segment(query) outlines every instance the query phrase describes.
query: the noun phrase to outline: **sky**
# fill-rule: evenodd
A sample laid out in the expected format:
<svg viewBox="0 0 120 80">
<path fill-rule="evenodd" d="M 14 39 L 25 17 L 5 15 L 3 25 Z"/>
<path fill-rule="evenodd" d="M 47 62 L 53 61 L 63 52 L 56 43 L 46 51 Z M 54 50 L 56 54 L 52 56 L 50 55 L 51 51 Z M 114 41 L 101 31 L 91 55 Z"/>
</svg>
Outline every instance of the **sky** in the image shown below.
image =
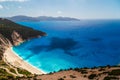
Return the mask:
<svg viewBox="0 0 120 80">
<path fill-rule="evenodd" d="M 19 15 L 23 15 L 35 17 L 40 16 L 51 16 L 58 17 L 56 16 L 70 17 L 82 19 L 120 19 L 120 0 L 0 0 L 0 17 L 9 17 Z"/>
</svg>

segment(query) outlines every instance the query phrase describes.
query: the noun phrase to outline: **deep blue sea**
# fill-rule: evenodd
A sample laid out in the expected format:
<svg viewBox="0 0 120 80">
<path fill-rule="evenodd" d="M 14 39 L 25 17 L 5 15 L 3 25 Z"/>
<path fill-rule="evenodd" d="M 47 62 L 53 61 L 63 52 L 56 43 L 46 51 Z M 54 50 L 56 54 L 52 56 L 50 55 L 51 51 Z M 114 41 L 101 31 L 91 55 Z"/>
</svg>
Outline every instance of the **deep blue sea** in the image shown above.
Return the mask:
<svg viewBox="0 0 120 80">
<path fill-rule="evenodd" d="M 36 38 L 25 42 L 20 45 L 13 48 L 13 49 L 18 55 L 31 64 L 42 70 L 47 73 L 60 70 L 61 69 L 75 68 L 77 67 L 81 68 L 86 67 L 103 66 L 108 65 L 116 65 L 120 64 L 120 20 L 83 20 L 79 21 L 52 21 L 32 22 L 16 22 L 23 25 L 28 26 L 37 30 L 39 30 L 43 31 L 47 33 L 47 36 L 39 38 Z"/>
</svg>

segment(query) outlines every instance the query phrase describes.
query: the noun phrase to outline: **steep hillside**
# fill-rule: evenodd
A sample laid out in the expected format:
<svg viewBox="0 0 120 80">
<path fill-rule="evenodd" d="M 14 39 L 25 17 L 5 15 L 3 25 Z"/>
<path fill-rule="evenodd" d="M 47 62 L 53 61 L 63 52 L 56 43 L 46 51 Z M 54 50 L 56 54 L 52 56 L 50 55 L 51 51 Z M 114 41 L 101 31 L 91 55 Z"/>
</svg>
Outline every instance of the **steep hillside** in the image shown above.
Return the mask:
<svg viewBox="0 0 120 80">
<path fill-rule="evenodd" d="M 43 36 L 47 35 L 46 34 L 45 32 L 35 30 L 31 28 L 17 24 L 11 21 L 6 19 L 0 18 L 0 80 L 16 80 L 17 77 L 19 76 L 19 77 L 23 76 L 26 77 L 32 75 L 31 73 L 26 70 L 25 70 L 21 68 L 17 68 L 13 66 L 6 62 L 6 60 L 3 56 L 4 53 L 7 48 L 20 44 L 20 43 L 25 41 L 26 40 L 36 37 Z"/>
<path fill-rule="evenodd" d="M 11 21 L 6 19 L 0 18 L 0 33 L 7 38 L 12 41 L 11 36 L 11 35 L 13 32 L 14 31 L 18 32 L 22 37 L 24 40 L 27 39 L 38 36 L 43 36 L 46 34 L 44 32 L 40 31 L 34 30 L 31 28 L 26 27 L 15 23 Z"/>
<path fill-rule="evenodd" d="M 11 21 L 6 19 L 0 18 L 0 53 L 2 54 L 4 52 L 5 48 L 13 45 L 17 45 L 25 40 L 27 40 L 31 38 L 42 36 L 45 36 L 47 34 L 44 32 L 35 30 L 31 28 L 20 25 L 15 23 Z"/>
</svg>

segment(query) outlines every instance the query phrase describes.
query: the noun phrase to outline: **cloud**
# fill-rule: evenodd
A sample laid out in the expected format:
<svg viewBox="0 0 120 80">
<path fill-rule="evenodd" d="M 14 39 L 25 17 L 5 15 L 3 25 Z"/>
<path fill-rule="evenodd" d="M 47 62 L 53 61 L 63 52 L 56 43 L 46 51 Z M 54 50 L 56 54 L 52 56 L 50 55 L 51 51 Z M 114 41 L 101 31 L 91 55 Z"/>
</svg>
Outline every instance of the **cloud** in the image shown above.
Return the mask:
<svg viewBox="0 0 120 80">
<path fill-rule="evenodd" d="M 0 7 L 0 9 L 3 9 L 4 8 L 1 4 Z"/>
<path fill-rule="evenodd" d="M 62 14 L 64 12 L 60 11 L 57 11 L 57 14 Z"/>
<path fill-rule="evenodd" d="M 24 2 L 29 0 L 0 0 L 0 2 Z"/>
</svg>

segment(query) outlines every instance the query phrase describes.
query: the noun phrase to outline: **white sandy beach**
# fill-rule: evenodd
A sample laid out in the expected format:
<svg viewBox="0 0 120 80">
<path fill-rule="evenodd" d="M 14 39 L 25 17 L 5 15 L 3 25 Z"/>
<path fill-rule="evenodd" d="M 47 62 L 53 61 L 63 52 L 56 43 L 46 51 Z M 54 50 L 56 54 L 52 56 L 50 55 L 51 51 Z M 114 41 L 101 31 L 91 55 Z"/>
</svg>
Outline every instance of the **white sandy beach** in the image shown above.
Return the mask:
<svg viewBox="0 0 120 80">
<path fill-rule="evenodd" d="M 45 72 L 43 72 L 43 71 L 38 69 L 35 67 L 31 65 L 25 61 L 15 53 L 12 49 L 13 48 L 9 48 L 5 51 L 4 56 L 5 60 L 12 65 L 16 67 L 18 67 L 26 70 L 32 73 L 33 74 L 45 74 Z"/>
</svg>

